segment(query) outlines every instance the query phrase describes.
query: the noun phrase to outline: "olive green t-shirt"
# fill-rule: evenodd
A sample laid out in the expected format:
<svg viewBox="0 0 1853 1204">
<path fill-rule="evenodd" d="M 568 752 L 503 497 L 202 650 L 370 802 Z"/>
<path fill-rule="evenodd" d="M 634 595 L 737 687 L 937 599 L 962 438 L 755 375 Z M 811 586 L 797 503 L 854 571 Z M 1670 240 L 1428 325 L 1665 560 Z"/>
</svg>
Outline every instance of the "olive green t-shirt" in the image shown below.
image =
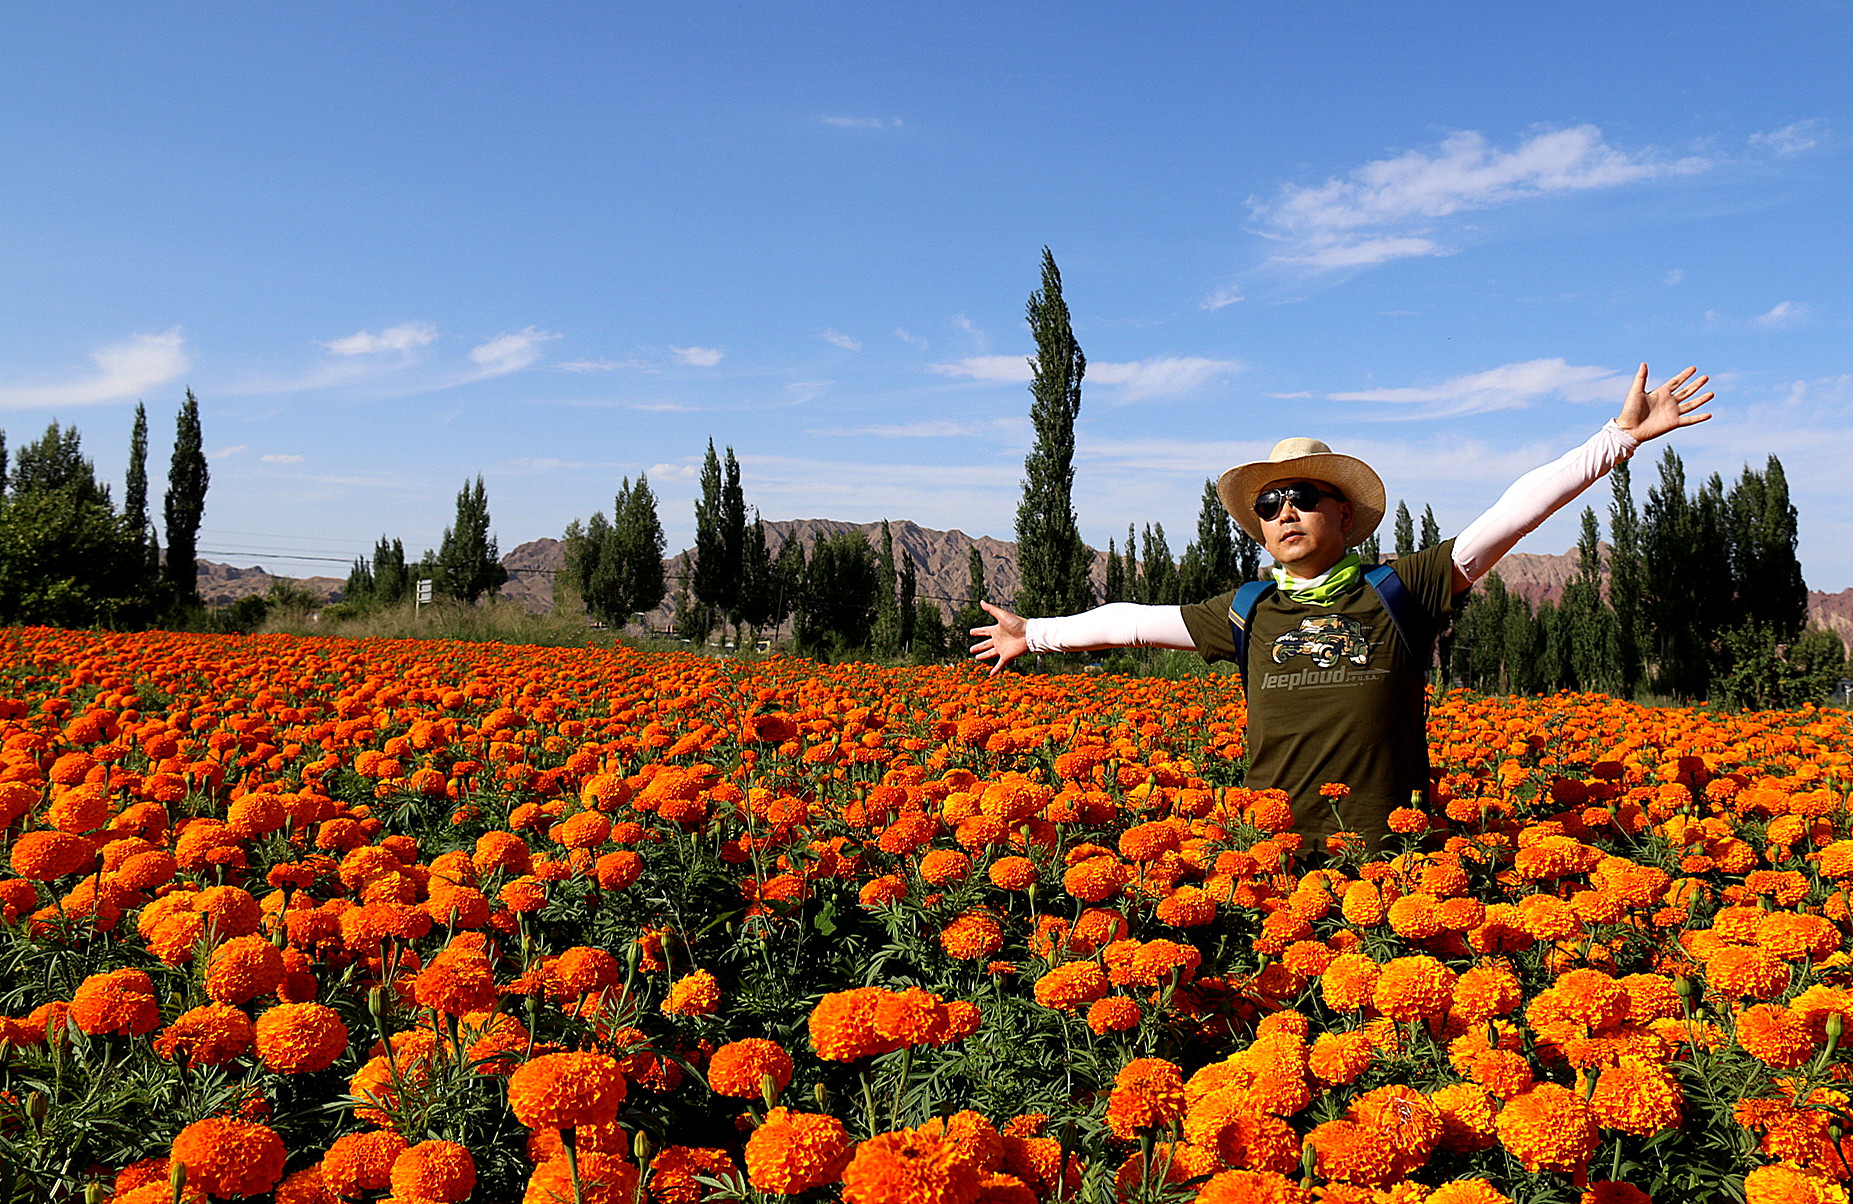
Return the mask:
<svg viewBox="0 0 1853 1204">
<path fill-rule="evenodd" d="M 1306 837 L 1308 849 L 1322 848 L 1324 838 L 1340 830 L 1360 831 L 1375 849 L 1386 841 L 1389 811 L 1408 804 L 1413 791 L 1428 792 L 1429 776 L 1425 707 L 1426 661 L 1413 658 L 1372 587 L 1364 583 L 1329 607 L 1295 603 L 1276 589 L 1261 600 L 1249 622 L 1247 747 L 1249 756 L 1246 786 L 1283 789 L 1292 799 L 1295 829 Z M 1452 539 L 1395 561 L 1396 573 L 1435 632 L 1453 607 Z M 1206 660 L 1234 660 L 1235 646 L 1229 624 L 1233 592 L 1181 609 L 1198 651 Z M 1351 792 L 1336 807 L 1318 792 L 1326 783 L 1343 783 Z"/>
</svg>

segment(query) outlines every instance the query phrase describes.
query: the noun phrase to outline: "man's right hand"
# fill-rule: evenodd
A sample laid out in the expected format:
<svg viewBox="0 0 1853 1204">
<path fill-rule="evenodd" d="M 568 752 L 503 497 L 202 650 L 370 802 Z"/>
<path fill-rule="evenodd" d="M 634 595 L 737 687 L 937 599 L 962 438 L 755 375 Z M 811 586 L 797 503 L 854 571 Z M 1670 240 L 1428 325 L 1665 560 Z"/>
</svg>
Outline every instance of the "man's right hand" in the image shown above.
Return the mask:
<svg viewBox="0 0 1853 1204">
<path fill-rule="evenodd" d="M 997 620 L 996 624 L 969 629 L 969 634 L 978 640 L 971 646 L 971 654 L 975 659 L 995 661 L 990 671 L 994 675 L 1015 659 L 1029 650 L 1025 636 L 1026 622 L 1022 617 L 986 602 L 980 602 L 981 608 Z"/>
</svg>

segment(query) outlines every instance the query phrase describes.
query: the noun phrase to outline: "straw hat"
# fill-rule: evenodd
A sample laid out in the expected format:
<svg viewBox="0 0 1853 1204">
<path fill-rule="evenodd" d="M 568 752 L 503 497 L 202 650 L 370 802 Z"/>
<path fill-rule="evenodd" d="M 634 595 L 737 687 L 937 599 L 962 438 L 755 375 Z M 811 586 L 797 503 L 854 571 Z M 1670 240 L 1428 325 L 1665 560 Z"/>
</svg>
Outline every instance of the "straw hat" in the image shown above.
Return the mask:
<svg viewBox="0 0 1853 1204">
<path fill-rule="evenodd" d="M 1282 479 L 1303 478 L 1326 483 L 1337 489 L 1354 508 L 1354 522 L 1347 536 L 1348 545 L 1357 545 L 1369 537 L 1384 517 L 1385 491 L 1379 475 L 1360 459 L 1332 452 L 1326 443 L 1312 438 L 1286 438 L 1275 445 L 1268 459 L 1238 465 L 1224 472 L 1216 486 L 1220 501 L 1241 528 L 1259 542 L 1263 542 L 1262 525 L 1253 508 L 1254 500 L 1268 483 Z"/>
</svg>

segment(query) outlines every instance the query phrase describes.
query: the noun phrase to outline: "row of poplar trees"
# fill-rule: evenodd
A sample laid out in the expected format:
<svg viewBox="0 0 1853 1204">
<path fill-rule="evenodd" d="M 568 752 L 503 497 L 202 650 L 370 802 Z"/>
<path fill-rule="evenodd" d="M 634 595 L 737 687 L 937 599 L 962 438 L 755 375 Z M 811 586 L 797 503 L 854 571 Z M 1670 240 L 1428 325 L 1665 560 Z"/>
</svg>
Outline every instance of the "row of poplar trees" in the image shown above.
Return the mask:
<svg viewBox="0 0 1853 1204">
<path fill-rule="evenodd" d="M 40 439 L 9 454 L 4 433 L 0 431 L 0 624 L 131 629 L 166 623 L 189 623 L 198 609 L 196 547 L 209 478 L 202 442 L 198 402 L 189 389 L 178 412 L 167 486 L 160 511 L 167 555 L 149 507 L 147 467 L 148 423 L 145 405 L 136 405 L 121 507 L 113 503 L 110 486 L 97 480 L 93 463 L 82 454 L 80 431 L 52 422 Z"/>
<path fill-rule="evenodd" d="M 1547 692 L 1564 689 L 1758 707 L 1786 707 L 1827 700 L 1846 668 L 1845 647 L 1836 633 L 1807 627 L 1807 592 L 1797 554 L 1797 516 L 1779 458 L 1771 455 L 1762 471 L 1747 466 L 1729 490 L 1718 473 L 1689 491 L 1682 459 L 1670 448 L 1664 452 L 1644 506 L 1636 509 L 1629 466 L 1620 463 L 1611 474 L 1607 562 L 1603 564 L 1600 524 L 1593 506 L 1582 511 L 1576 571 L 1557 602 L 1532 605 L 1490 573 L 1445 640 L 1443 674 L 1449 679 L 1484 691 Z"/>
<path fill-rule="evenodd" d="M 685 552 L 668 571 L 663 560 L 666 545 L 655 496 L 645 475 L 622 481 L 609 518 L 600 510 L 584 523 L 574 519 L 565 532 L 566 557 L 555 591 L 564 606 L 575 598 L 595 621 L 618 628 L 640 621 L 660 604 L 673 584 L 671 629 L 678 637 L 700 645 L 731 626 L 734 640 L 751 642 L 790 623 L 796 645 L 822 657 L 868 652 L 883 657 L 938 658 L 947 649 L 946 621 L 936 601 L 918 595 L 918 570 L 910 554 L 896 555 L 891 528 L 883 522 L 879 548 L 858 529 L 818 535 L 808 549 L 800 538 L 787 538 L 772 552 L 765 521 L 746 502 L 739 463 L 731 446 L 719 455 L 711 440 L 703 464 L 695 510 L 696 539 L 692 557 Z M 978 562 L 978 593 L 982 597 L 982 562 Z"/>
<path fill-rule="evenodd" d="M 438 550 L 426 550 L 419 560 L 408 563 L 402 540 L 381 535 L 370 557 L 357 557 L 350 568 L 338 613 L 347 617 L 411 603 L 419 580 L 432 580 L 434 596 L 470 606 L 487 597 L 492 599 L 509 578 L 509 569 L 500 562 L 498 542 L 491 530 L 491 518 L 483 477 L 479 474 L 472 483 L 466 479 L 457 497 L 454 523 L 446 527 Z"/>
</svg>

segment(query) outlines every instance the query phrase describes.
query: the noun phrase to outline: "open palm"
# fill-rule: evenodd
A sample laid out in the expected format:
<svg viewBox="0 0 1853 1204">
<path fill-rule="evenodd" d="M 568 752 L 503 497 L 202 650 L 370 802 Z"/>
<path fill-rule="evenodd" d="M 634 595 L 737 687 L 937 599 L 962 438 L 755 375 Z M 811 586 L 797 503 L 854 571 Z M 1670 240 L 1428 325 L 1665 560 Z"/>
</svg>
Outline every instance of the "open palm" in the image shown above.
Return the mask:
<svg viewBox="0 0 1853 1204">
<path fill-rule="evenodd" d="M 1676 429 L 1708 420 L 1712 414 L 1696 412 L 1716 395 L 1711 392 L 1699 393 L 1709 379 L 1704 376 L 1694 377 L 1697 368 L 1690 367 L 1652 391 L 1646 389 L 1649 373 L 1647 364 L 1641 363 L 1616 424 L 1643 443 Z"/>
</svg>

